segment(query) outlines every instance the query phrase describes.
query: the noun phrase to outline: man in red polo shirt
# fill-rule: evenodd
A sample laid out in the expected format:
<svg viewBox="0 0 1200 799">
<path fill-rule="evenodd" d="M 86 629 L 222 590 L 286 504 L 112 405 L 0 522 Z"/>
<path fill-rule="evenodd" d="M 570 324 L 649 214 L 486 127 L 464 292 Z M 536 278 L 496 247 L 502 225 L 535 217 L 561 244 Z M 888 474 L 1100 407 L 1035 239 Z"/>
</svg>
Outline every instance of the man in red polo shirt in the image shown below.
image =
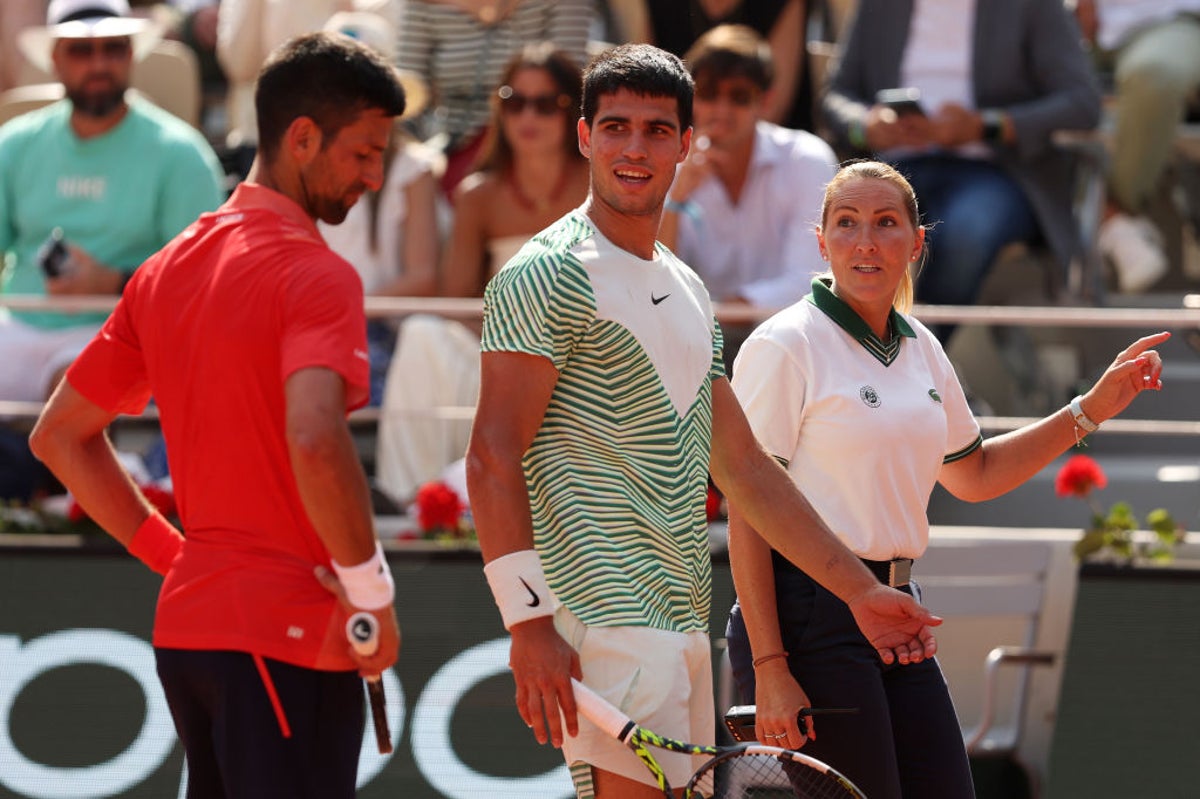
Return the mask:
<svg viewBox="0 0 1200 799">
<path fill-rule="evenodd" d="M 352 797 L 364 718 L 360 675 L 375 675 L 394 664 L 399 646 L 391 577 L 374 534 L 367 484 L 344 415 L 367 400 L 368 380 L 362 286 L 353 268 L 324 245 L 314 221 L 337 224 L 365 190 L 378 190 L 393 118 L 404 109 L 404 94 L 387 62 L 346 37 L 315 34 L 294 40 L 275 52 L 261 71 L 255 98 L 262 146 L 250 176 L 219 210 L 202 216 L 136 272 L 110 319 L 73 365 L 49 402 L 30 439 L 35 453 L 54 471 L 92 517 L 165 579 L 159 598 L 153 639 L 160 677 L 189 761 L 189 797 Z M 152 395 L 158 406 L 185 537 L 151 507 L 118 464 L 104 430 L 118 413 L 140 413 Z M 344 632 L 348 612 L 366 609 L 378 620 L 380 647 L 371 657 L 354 653 Z"/>
</svg>

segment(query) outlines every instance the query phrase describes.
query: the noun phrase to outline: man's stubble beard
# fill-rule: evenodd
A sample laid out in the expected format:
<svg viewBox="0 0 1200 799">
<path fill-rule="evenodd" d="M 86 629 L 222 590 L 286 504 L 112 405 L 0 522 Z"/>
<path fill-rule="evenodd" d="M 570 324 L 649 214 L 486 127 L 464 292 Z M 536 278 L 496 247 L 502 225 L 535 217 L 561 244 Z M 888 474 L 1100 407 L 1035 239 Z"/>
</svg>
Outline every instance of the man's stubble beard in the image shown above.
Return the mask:
<svg viewBox="0 0 1200 799">
<path fill-rule="evenodd" d="M 66 94 L 76 112 L 95 119 L 102 119 L 110 115 L 122 107 L 127 87 L 121 86 L 105 91 L 99 91 L 89 92 L 81 90 L 67 90 Z"/>
</svg>

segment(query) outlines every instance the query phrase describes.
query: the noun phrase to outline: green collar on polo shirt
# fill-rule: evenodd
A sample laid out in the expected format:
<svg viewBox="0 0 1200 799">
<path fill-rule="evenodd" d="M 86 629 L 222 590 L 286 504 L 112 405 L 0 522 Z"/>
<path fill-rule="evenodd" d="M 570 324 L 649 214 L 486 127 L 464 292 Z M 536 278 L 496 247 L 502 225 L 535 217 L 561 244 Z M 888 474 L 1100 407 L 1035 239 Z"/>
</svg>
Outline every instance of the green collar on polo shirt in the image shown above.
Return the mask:
<svg viewBox="0 0 1200 799">
<path fill-rule="evenodd" d="M 892 334 L 889 342 L 885 343 L 874 333 L 866 322 L 847 304 L 833 293 L 831 289 L 832 280 L 826 277 L 815 277 L 811 283 L 812 292 L 804 298 L 814 305 L 842 328 L 855 339 L 885 366 L 890 365 L 899 354 L 901 341 L 904 337 L 915 338 L 916 334 L 906 320 L 896 311 L 892 309 L 889 316 L 888 326 Z"/>
</svg>

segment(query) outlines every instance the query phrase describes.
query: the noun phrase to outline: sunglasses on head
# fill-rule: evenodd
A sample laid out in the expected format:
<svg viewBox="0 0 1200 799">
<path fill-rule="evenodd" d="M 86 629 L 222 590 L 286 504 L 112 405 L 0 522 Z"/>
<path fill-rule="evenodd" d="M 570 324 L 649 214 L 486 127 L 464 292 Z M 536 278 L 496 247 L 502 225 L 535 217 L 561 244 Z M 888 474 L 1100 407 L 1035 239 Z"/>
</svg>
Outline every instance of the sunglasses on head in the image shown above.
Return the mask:
<svg viewBox="0 0 1200 799">
<path fill-rule="evenodd" d="M 717 84 L 709 84 L 696 87 L 695 98 L 707 102 L 714 102 L 723 97 L 733 105 L 741 107 L 749 106 L 756 100 L 760 93 L 759 89 L 749 86 L 733 86 L 719 92 Z"/>
<path fill-rule="evenodd" d="M 570 97 L 565 94 L 552 94 L 529 96 L 517 93 L 510 86 L 504 85 L 498 91 L 502 111 L 514 115 L 522 113 L 527 106 L 532 107 L 535 113 L 541 116 L 550 116 L 558 113 L 566 109 L 570 102 Z"/>
<path fill-rule="evenodd" d="M 125 37 L 116 39 L 75 39 L 67 40 L 64 44 L 64 50 L 68 57 L 80 60 L 90 58 L 98 53 L 109 59 L 118 59 L 123 58 L 131 52 L 131 41 Z"/>
</svg>

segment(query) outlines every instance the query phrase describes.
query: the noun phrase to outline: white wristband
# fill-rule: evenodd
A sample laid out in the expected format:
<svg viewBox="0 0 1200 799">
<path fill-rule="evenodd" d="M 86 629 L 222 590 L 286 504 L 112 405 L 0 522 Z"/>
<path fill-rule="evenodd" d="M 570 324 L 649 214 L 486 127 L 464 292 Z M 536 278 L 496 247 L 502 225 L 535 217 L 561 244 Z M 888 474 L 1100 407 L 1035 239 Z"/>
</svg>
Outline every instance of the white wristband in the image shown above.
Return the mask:
<svg viewBox="0 0 1200 799">
<path fill-rule="evenodd" d="M 511 630 L 515 625 L 531 619 L 553 615 L 551 596 L 537 551 L 531 549 L 513 552 L 491 561 L 484 566 L 485 575 L 501 614 L 505 630 Z"/>
<path fill-rule="evenodd" d="M 363 563 L 347 567 L 332 561 L 332 567 L 343 587 L 351 605 L 366 610 L 378 610 L 391 605 L 394 598 L 394 583 L 390 569 L 387 565 L 380 542 L 376 541 L 376 550 L 374 555 Z"/>
</svg>

